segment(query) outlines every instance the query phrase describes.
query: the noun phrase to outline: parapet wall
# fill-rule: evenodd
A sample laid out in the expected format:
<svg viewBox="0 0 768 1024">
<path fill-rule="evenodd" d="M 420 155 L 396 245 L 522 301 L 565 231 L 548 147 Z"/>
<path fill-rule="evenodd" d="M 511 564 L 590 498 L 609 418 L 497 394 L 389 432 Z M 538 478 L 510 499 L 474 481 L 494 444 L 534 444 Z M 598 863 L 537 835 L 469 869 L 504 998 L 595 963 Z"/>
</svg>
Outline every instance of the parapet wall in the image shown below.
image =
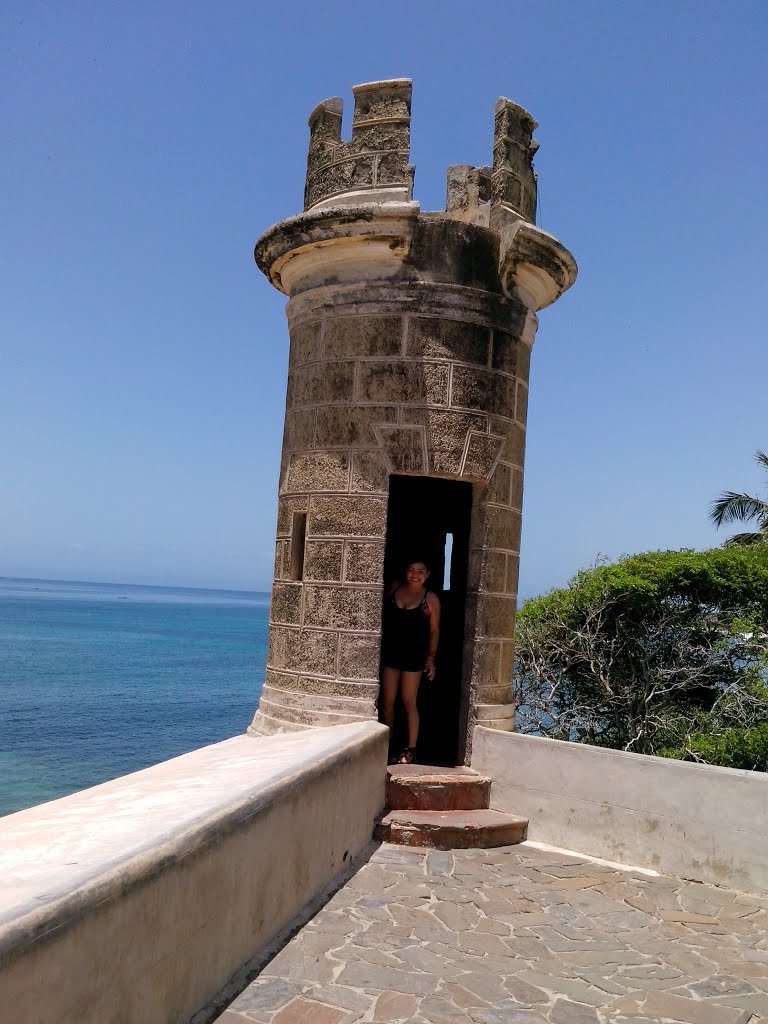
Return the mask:
<svg viewBox="0 0 768 1024">
<path fill-rule="evenodd" d="M 383 808 L 387 730 L 373 722 L 288 736 L 230 739 L 86 791 L 3 818 L 0 844 L 0 1020 L 22 1024 L 185 1024 L 209 1004 L 243 966 L 255 957 L 350 865 L 371 840 L 374 816 Z"/>
<path fill-rule="evenodd" d="M 477 728 L 474 735 L 472 767 L 492 777 L 491 807 L 529 817 L 528 839 L 626 864 L 653 869 L 666 874 L 747 891 L 768 892 L 768 781 L 765 774 L 605 749 L 537 737 Z"/>
</svg>

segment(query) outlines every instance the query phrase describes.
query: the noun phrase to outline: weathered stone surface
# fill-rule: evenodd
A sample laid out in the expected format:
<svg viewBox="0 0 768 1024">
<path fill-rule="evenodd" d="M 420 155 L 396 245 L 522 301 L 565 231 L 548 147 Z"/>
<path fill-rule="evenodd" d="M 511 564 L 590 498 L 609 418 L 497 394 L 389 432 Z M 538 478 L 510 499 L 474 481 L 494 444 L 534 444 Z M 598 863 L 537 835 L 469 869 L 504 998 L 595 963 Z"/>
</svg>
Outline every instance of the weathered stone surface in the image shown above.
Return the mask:
<svg viewBox="0 0 768 1024">
<path fill-rule="evenodd" d="M 277 623 L 299 624 L 301 620 L 302 585 L 298 583 L 273 584 L 270 608 L 270 621 Z"/>
<path fill-rule="evenodd" d="M 449 368 L 446 364 L 411 361 L 392 361 L 388 362 L 372 361 L 359 364 L 359 375 L 356 394 L 357 401 L 367 402 L 415 404 L 448 405 Z"/>
<path fill-rule="evenodd" d="M 378 679 L 379 657 L 380 640 L 377 634 L 366 636 L 343 634 L 339 636 L 339 661 L 338 670 L 341 677 L 347 679 Z"/>
<path fill-rule="evenodd" d="M 472 431 L 482 434 L 487 432 L 488 417 L 463 411 L 451 411 L 435 409 L 408 410 L 409 421 L 418 420 L 425 425 L 427 432 L 427 447 L 431 471 L 438 473 L 460 474 L 467 445 L 468 434 Z"/>
<path fill-rule="evenodd" d="M 525 430 L 523 426 L 505 417 L 493 416 L 490 421 L 490 429 L 492 434 L 505 437 L 505 441 L 500 454 L 501 459 L 517 467 L 523 467 L 525 447 Z"/>
<path fill-rule="evenodd" d="M 272 1019 L 272 1024 L 304 1024 L 309 1021 L 313 1024 L 339 1024 L 347 1016 L 346 1012 L 315 1001 L 300 997 L 294 1000 L 278 1012 Z"/>
<path fill-rule="evenodd" d="M 530 363 L 530 348 L 517 336 L 505 331 L 494 330 L 492 338 L 492 349 L 491 364 L 492 368 L 523 380 L 528 380 Z M 525 318 L 521 315 L 519 325 L 519 333 L 522 333 Z"/>
<path fill-rule="evenodd" d="M 335 536 L 384 538 L 386 529 L 386 503 L 379 498 L 364 496 L 342 497 L 328 497 L 318 496 L 312 498 L 308 515 L 307 532 L 309 537 L 328 536 Z"/>
<path fill-rule="evenodd" d="M 275 1010 L 288 1002 L 301 992 L 301 986 L 278 978 L 273 980 L 269 979 L 257 986 L 249 986 L 235 1001 L 230 1008 L 234 1011 L 243 1012 L 254 1010 Z"/>
<path fill-rule="evenodd" d="M 502 549 L 517 553 L 519 549 L 521 518 L 518 512 L 498 506 L 487 506 L 474 517 L 471 540 L 472 546 Z"/>
<path fill-rule="evenodd" d="M 410 1019 L 414 1014 L 419 1004 L 419 1000 L 413 996 L 401 993 L 391 992 L 385 992 L 378 997 L 374 1008 L 374 1020 L 383 1022 L 388 1021 L 396 1021 Z"/>
<path fill-rule="evenodd" d="M 550 1016 L 551 1024 L 599 1024 L 599 1019 L 595 1010 L 590 1007 L 576 1003 L 568 1002 L 562 999 L 557 999 L 553 1007 Z"/>
<path fill-rule="evenodd" d="M 488 482 L 487 501 L 506 506 L 512 506 L 512 466 L 498 461 Z"/>
<path fill-rule="evenodd" d="M 338 630 L 375 631 L 379 629 L 381 617 L 381 588 L 371 589 L 356 587 L 304 584 L 304 624 L 308 627 Z"/>
<path fill-rule="evenodd" d="M 504 638 L 513 635 L 516 610 L 516 600 L 512 597 L 502 596 L 495 594 L 481 593 L 477 598 L 477 618 L 476 623 L 477 635 Z"/>
<path fill-rule="evenodd" d="M 268 665 L 280 669 L 304 671 L 319 675 L 333 675 L 336 667 L 336 646 L 337 638 L 335 632 L 296 628 L 275 625 L 271 627 L 268 660 Z"/>
<path fill-rule="evenodd" d="M 499 668 L 501 647 L 499 643 L 485 638 L 478 638 L 472 646 L 465 649 L 465 671 L 469 672 L 474 685 L 480 693 L 480 688 L 489 687 L 496 687 L 502 684 Z"/>
<path fill-rule="evenodd" d="M 650 991 L 642 1004 L 645 1011 L 688 1024 L 746 1024 L 752 1014 L 747 1010 L 717 1005 L 700 1000 L 683 997 L 664 992 Z"/>
<path fill-rule="evenodd" d="M 516 596 L 519 582 L 519 555 L 515 554 L 509 554 L 507 558 L 507 569 L 506 592 L 511 595 Z"/>
<path fill-rule="evenodd" d="M 331 699 L 337 696 L 375 701 L 380 690 L 376 672 L 372 677 L 359 676 L 346 679 L 321 677 L 306 672 L 296 673 L 268 667 L 265 673 L 265 684 L 272 685 L 280 689 L 288 689 L 317 696 L 326 695 Z M 357 634 L 343 634 L 338 637 L 339 646 L 343 645 L 345 638 L 361 639 Z M 374 638 L 377 646 L 379 638 Z M 378 668 L 378 658 L 375 666 Z"/>
<path fill-rule="evenodd" d="M 393 992 L 418 995 L 425 995 L 433 991 L 437 986 L 437 979 L 427 974 L 358 962 L 351 962 L 346 965 L 337 979 L 339 983 L 353 987 L 374 989 Z"/>
<path fill-rule="evenodd" d="M 504 594 L 506 589 L 508 554 L 504 551 L 480 548 L 475 548 L 472 552 L 471 566 L 468 584 L 471 590 L 482 592 Z"/>
<path fill-rule="evenodd" d="M 274 578 L 275 582 L 290 579 L 290 541 L 278 539 L 276 543 L 274 569 Z"/>
<path fill-rule="evenodd" d="M 351 489 L 352 493 L 373 493 L 386 495 L 388 491 L 389 477 L 389 469 L 383 451 L 370 451 L 354 452 L 352 459 Z"/>
<path fill-rule="evenodd" d="M 343 558 L 343 542 L 324 541 L 307 541 L 305 549 L 304 568 L 303 577 L 304 581 L 322 581 L 341 582 Z"/>
<path fill-rule="evenodd" d="M 390 472 L 395 473 L 408 473 L 417 472 L 422 474 L 427 471 L 428 465 L 426 434 L 423 426 L 413 425 L 382 424 L 377 426 L 376 432 Z"/>
<path fill-rule="evenodd" d="M 445 849 L 486 848 L 513 844 L 524 840 L 528 820 L 490 810 L 458 811 L 395 811 L 388 812 L 377 829 L 382 839 L 404 845 Z"/>
<path fill-rule="evenodd" d="M 489 686 L 478 686 L 475 693 L 476 705 L 500 705 L 504 706 L 510 704 L 512 700 L 511 677 L 506 682 L 502 682 Z M 497 673 L 497 678 L 501 678 L 501 673 Z"/>
<path fill-rule="evenodd" d="M 461 472 L 464 477 L 484 482 L 490 477 L 497 460 L 500 451 L 504 443 L 504 439 L 476 432 L 470 432 L 467 439 L 466 451 Z"/>
<path fill-rule="evenodd" d="M 289 409 L 295 407 L 347 402 L 353 386 L 355 363 L 351 361 L 330 361 L 319 363 L 313 363 L 298 367 L 289 377 L 286 402 Z"/>
<path fill-rule="evenodd" d="M 454 1003 L 460 1008 L 477 1007 L 487 1007 L 491 1005 L 482 997 L 471 991 L 458 983 L 446 982 L 443 987 L 444 991 L 448 994 Z"/>
<path fill-rule="evenodd" d="M 488 412 L 494 415 L 514 418 L 516 383 L 514 379 L 482 369 L 460 365 L 453 367 L 450 407 Z"/>
<path fill-rule="evenodd" d="M 321 341 L 322 321 L 318 319 L 311 322 L 297 323 L 291 324 L 290 336 L 291 340 L 290 355 L 291 366 L 298 366 L 308 362 L 318 361 L 321 357 Z"/>
<path fill-rule="evenodd" d="M 455 774 L 442 773 L 437 767 L 428 772 L 410 773 L 402 770 L 411 766 L 394 766 L 388 768 L 387 797 L 387 807 L 391 810 L 402 809 L 425 810 L 471 810 L 489 807 L 490 779 L 483 778 L 475 773 Z"/>
<path fill-rule="evenodd" d="M 684 911 L 664 910 L 660 910 L 660 917 L 664 920 L 670 922 L 677 922 L 687 924 L 709 924 L 718 925 L 719 923 L 716 917 L 709 915 L 692 913 Z"/>
<path fill-rule="evenodd" d="M 345 581 L 355 583 L 383 584 L 384 545 L 380 543 L 369 543 L 348 541 L 347 545 L 345 569 Z"/>
<path fill-rule="evenodd" d="M 296 512 L 306 512 L 308 508 L 309 500 L 307 496 L 292 497 L 283 497 L 281 496 L 278 501 L 278 506 L 277 529 L 278 536 L 289 537 L 291 536 L 293 517 Z"/>
<path fill-rule="evenodd" d="M 319 407 L 316 412 L 316 445 L 322 448 L 349 447 L 375 447 L 379 442 L 372 425 L 379 423 L 395 422 L 397 414 L 396 406 L 379 405 L 367 407 Z"/>
<path fill-rule="evenodd" d="M 316 412 L 314 408 L 289 410 L 286 412 L 283 442 L 283 451 L 288 452 L 295 450 L 304 450 L 313 448 L 315 443 L 315 428 Z"/>
<path fill-rule="evenodd" d="M 401 353 L 404 326 L 402 318 L 395 316 L 346 316 L 344 317 L 329 317 L 325 322 L 323 339 L 324 355 L 326 359 L 340 359 L 350 357 L 371 357 L 376 356 L 392 358 Z"/>
<path fill-rule="evenodd" d="M 518 380 L 516 386 L 515 411 L 515 419 L 524 429 L 527 421 L 529 391 L 526 383 Z"/>
<path fill-rule="evenodd" d="M 482 325 L 438 318 L 412 317 L 409 322 L 406 346 L 406 354 L 410 357 L 434 359 L 444 359 L 483 366 L 488 364 L 490 333 L 489 329 Z"/>
<path fill-rule="evenodd" d="M 346 492 L 349 488 L 350 457 L 346 454 L 338 452 L 315 451 L 309 453 L 295 454 L 290 456 L 287 474 L 283 487 L 284 493 L 299 492 L 323 492 L 327 491 Z"/>
<path fill-rule="evenodd" d="M 509 1000 L 504 1000 L 492 1009 L 469 1010 L 470 1019 L 477 1024 L 545 1024 L 546 1018 L 536 1010 L 523 1008 Z"/>
</svg>

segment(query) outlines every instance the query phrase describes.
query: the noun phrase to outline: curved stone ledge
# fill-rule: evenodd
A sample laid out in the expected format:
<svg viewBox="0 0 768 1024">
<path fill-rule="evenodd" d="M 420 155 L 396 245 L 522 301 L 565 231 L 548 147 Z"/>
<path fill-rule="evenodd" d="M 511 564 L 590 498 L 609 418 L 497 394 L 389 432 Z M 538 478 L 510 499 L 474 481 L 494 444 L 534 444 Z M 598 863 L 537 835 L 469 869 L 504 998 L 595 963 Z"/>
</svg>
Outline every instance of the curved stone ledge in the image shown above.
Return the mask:
<svg viewBox="0 0 768 1024">
<path fill-rule="evenodd" d="M 269 228 L 257 241 L 254 251 L 255 262 L 276 288 L 292 297 L 305 291 L 329 285 L 338 286 L 353 284 L 359 287 L 382 281 L 453 284 L 502 295 L 499 277 L 499 234 L 486 227 L 454 220 L 443 215 L 421 214 L 419 204 L 414 202 L 361 204 L 309 211 L 281 221 Z"/>
<path fill-rule="evenodd" d="M 16 1024 L 46 1019 L 62 1024 L 95 1020 L 184 1021 L 220 992 L 232 976 L 332 881 L 369 842 L 374 818 L 383 806 L 387 729 L 372 722 L 272 737 L 236 737 L 74 795 L 4 817 L 0 846 L 0 1007 L 13 1007 Z M 350 798 L 338 801 L 342 789 Z"/>
<path fill-rule="evenodd" d="M 531 310 L 539 310 L 551 304 L 576 281 L 577 265 L 571 253 L 556 237 L 528 222 L 517 221 L 510 227 L 505 227 L 501 229 L 502 251 L 500 263 L 500 273 L 505 294 L 519 297 Z"/>
</svg>

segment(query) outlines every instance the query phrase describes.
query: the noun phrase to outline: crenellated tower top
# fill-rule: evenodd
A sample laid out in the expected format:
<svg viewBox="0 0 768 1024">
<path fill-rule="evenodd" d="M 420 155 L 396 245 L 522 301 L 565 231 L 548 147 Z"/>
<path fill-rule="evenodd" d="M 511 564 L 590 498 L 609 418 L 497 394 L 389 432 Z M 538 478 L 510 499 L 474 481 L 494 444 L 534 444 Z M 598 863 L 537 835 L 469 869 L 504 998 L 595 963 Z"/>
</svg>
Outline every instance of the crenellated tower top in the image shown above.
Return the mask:
<svg viewBox="0 0 768 1024">
<path fill-rule="evenodd" d="M 414 169 L 409 163 L 412 80 L 405 78 L 360 84 L 352 88 L 355 104 L 350 141 L 341 139 L 343 98 L 331 97 L 318 104 L 308 118 L 310 133 L 304 211 L 370 203 L 399 203 L 412 201 Z M 495 104 L 492 166 L 451 165 L 448 169 L 446 211 L 451 218 L 496 228 L 511 220 L 535 222 L 537 193 L 533 157 L 539 145 L 532 137 L 537 123 L 528 111 L 503 96 Z"/>
</svg>

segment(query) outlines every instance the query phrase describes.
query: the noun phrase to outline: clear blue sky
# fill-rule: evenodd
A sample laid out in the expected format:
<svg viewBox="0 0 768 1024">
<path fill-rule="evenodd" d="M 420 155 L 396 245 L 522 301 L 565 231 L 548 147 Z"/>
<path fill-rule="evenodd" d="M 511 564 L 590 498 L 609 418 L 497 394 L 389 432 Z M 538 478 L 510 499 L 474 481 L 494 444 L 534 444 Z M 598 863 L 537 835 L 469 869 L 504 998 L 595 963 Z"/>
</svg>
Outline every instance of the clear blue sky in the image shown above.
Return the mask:
<svg viewBox="0 0 768 1024">
<path fill-rule="evenodd" d="M 494 100 L 506 94 L 537 117 L 542 223 L 572 250 L 581 266 L 577 285 L 541 316 L 532 369 L 521 589 L 526 596 L 559 584 L 597 556 L 721 542 L 707 521 L 708 502 L 724 487 L 758 493 L 766 482 L 750 458 L 755 447 L 768 448 L 766 322 L 768 7 L 765 3 L 455 2 L 386 3 L 120 2 L 5 1 L 1 13 L 0 121 L 5 151 L 0 167 L 0 438 L 0 575 L 267 589 L 271 581 L 276 488 L 287 358 L 284 300 L 261 279 L 252 261 L 252 242 L 269 224 L 301 209 L 308 113 L 320 99 L 340 93 L 350 109 L 352 83 L 407 75 L 414 79 L 412 153 L 421 208 L 441 208 L 447 163 L 490 161 Z"/>
</svg>

